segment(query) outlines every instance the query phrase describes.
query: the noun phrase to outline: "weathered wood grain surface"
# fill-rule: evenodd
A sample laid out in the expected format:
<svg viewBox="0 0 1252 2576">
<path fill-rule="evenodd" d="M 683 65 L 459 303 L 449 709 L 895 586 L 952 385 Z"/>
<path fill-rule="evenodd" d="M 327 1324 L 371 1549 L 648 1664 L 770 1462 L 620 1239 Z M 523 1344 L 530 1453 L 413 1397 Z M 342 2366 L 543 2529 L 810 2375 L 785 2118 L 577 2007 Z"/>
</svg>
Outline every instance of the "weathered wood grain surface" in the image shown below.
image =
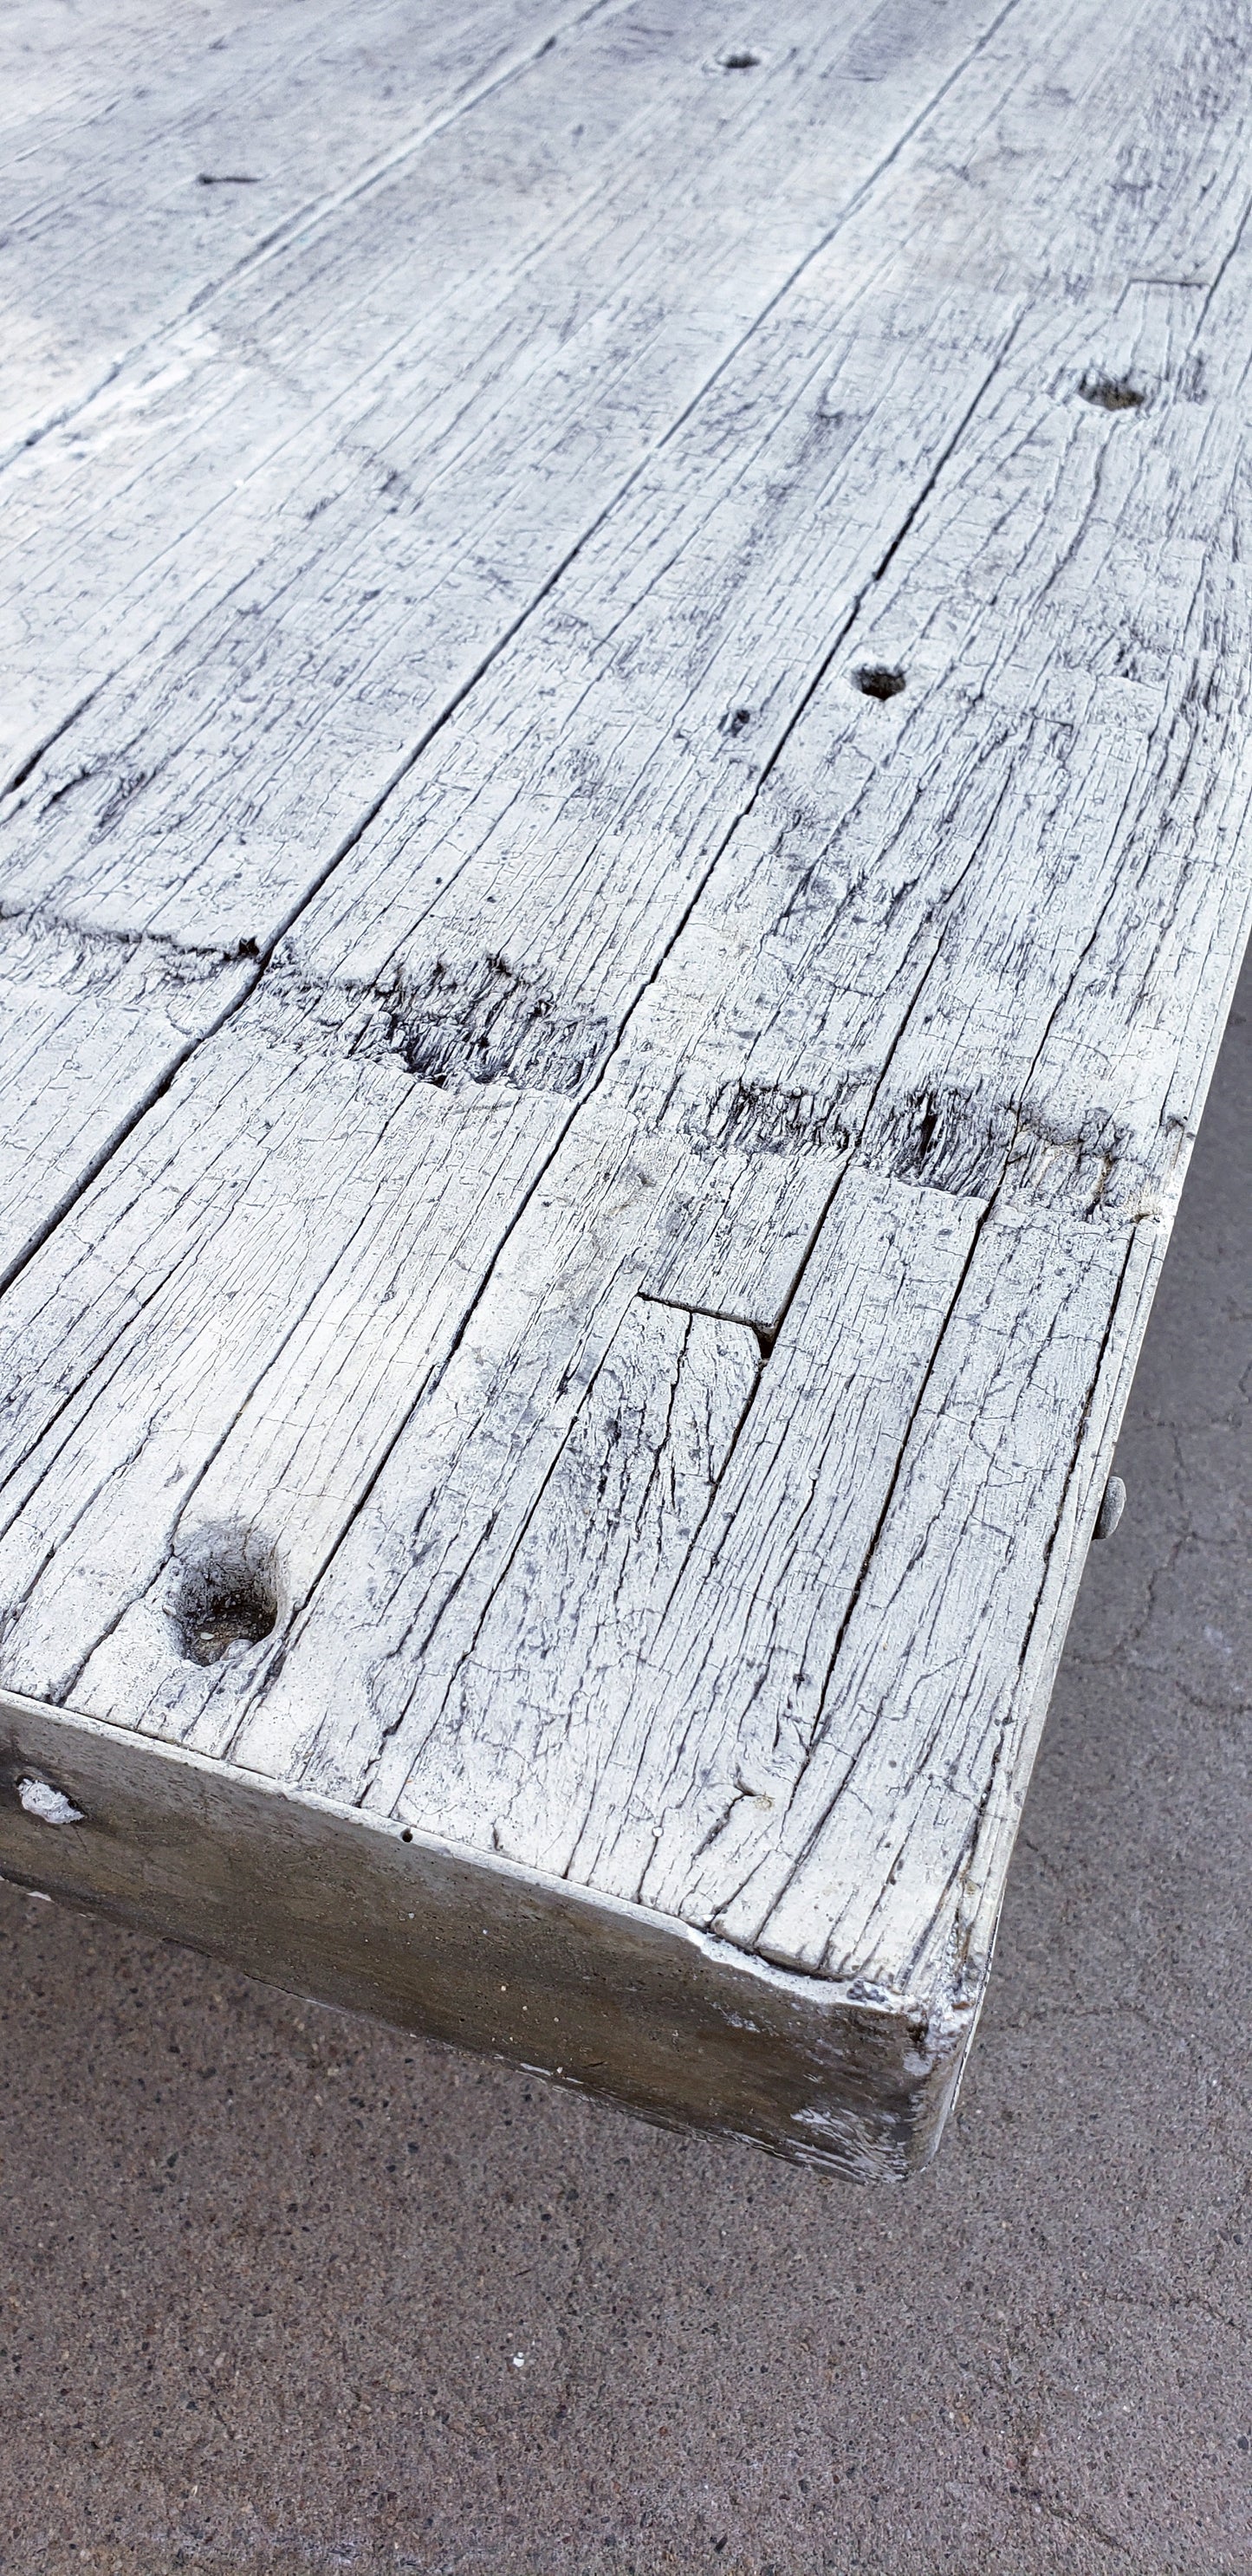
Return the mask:
<svg viewBox="0 0 1252 2576">
<path fill-rule="evenodd" d="M 529 2058 L 660 2115 L 708 2120 L 848 2171 L 902 2171 L 931 2151 L 977 2010 L 1023 1791 L 1249 919 L 1249 20 L 1234 0 L 823 9 L 785 0 L 756 37 L 715 9 L 571 8 L 466 7 L 412 43 L 403 7 L 319 30 L 297 79 L 278 8 L 165 46 L 154 96 L 124 106 L 143 147 L 93 251 L 127 303 L 129 347 L 104 369 L 72 330 L 30 362 L 32 440 L 10 462 L 8 795 L 0 819 L 6 1290 L 0 1301 L 0 1670 L 12 1723 L 2 1865 L 230 1949 L 212 1873 L 244 1888 L 247 1963 L 520 2054 L 455 1968 L 359 1968 L 410 1865 L 435 1950 L 479 1880 L 539 1994 L 559 1930 L 584 1996 L 578 2062 L 529 2036 Z M 103 188 L 102 89 L 145 30 L 134 11 L 107 66 L 48 44 L 27 127 L 49 239 L 77 241 Z M 256 96 L 284 213 L 235 213 L 216 247 L 160 194 L 171 139 L 240 134 Z M 707 2079 L 679 2082 L 673 1978 L 711 2014 Z M 282 1848 L 298 1814 L 301 1850 L 335 1852 L 319 1917 L 315 1867 L 284 1930 Z M 83 1820 L 51 1827 L 20 1806 L 22 1768 L 61 1784 Z M 167 1838 L 185 1797 L 201 1822 L 182 1898 Z M 729 2072 L 753 1976 L 770 2038 Z M 356 1851 L 373 1893 L 350 1934 L 338 1874 Z M 126 1740 L 126 1825 L 108 1817 L 107 1749 Z M 337 117 L 320 195 L 309 178 L 323 89 Z M 602 1983 L 617 1941 L 635 2006 L 629 2030 Z M 382 126 L 370 104 L 393 54 L 405 68 Z M 168 260 L 123 278 L 152 225 Z"/>
<path fill-rule="evenodd" d="M 63 0 L 12 9 L 0 31 L 0 132 L 5 146 L 0 201 L 6 298 L 6 361 L 0 405 L 0 454 L 66 421 L 164 326 L 201 307 L 236 274 L 418 150 L 441 126 L 514 77 L 546 43 L 592 12 L 597 0 L 466 0 L 454 11 L 417 11 L 390 0 L 363 0 L 348 14 L 319 0 L 280 0 L 262 11 L 211 0 L 171 10 L 160 0 L 110 0 L 86 13 Z"/>
</svg>

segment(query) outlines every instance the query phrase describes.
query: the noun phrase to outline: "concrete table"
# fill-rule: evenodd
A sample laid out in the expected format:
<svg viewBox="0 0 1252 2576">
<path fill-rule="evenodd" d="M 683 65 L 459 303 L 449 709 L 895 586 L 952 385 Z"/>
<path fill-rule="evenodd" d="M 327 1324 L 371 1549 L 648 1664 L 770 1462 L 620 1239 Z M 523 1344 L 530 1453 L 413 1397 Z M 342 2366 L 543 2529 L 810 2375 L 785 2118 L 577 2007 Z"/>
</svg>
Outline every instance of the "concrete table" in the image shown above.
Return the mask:
<svg viewBox="0 0 1252 2576">
<path fill-rule="evenodd" d="M 22 0 L 9 82 L 4 802 L 0 816 L 3 1147 L 0 1870 L 223 1954 L 263 1976 L 513 2058 L 660 2118 L 719 2128 L 852 2175 L 902 2175 L 933 2151 L 976 2018 L 1024 1790 L 1184 1172 L 1249 922 L 1248 94 L 1234 0 L 946 0 L 945 7 L 636 5 L 263 6 L 214 43 L 145 0 L 112 0 L 69 37 L 46 0 Z"/>
</svg>

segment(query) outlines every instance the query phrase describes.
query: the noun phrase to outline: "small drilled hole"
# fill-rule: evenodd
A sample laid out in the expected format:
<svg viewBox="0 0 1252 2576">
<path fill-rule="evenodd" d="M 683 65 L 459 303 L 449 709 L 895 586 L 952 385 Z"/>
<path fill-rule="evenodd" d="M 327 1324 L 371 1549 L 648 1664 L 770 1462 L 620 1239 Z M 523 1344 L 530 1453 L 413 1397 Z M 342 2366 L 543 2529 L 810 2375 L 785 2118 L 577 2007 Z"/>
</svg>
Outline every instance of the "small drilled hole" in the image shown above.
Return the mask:
<svg viewBox="0 0 1252 2576">
<path fill-rule="evenodd" d="M 761 56 L 745 47 L 737 47 L 724 53 L 718 58 L 721 68 L 730 71 L 744 70 L 760 66 Z"/>
<path fill-rule="evenodd" d="M 1110 412 L 1130 410 L 1141 407 L 1145 400 L 1145 394 L 1125 379 L 1116 379 L 1100 375 L 1091 375 L 1084 378 L 1079 387 L 1080 396 L 1089 403 Z"/>
<path fill-rule="evenodd" d="M 730 737 L 735 738 L 748 727 L 752 720 L 752 710 L 746 707 L 739 707 L 732 712 L 725 722 L 725 730 Z"/>
<path fill-rule="evenodd" d="M 905 677 L 903 671 L 882 666 L 867 666 L 857 670 L 854 675 L 855 685 L 862 694 L 879 701 L 884 701 L 900 693 L 905 688 Z"/>
<path fill-rule="evenodd" d="M 233 1645 L 257 1645 L 273 1632 L 278 1616 L 278 1590 L 271 1551 L 253 1533 L 219 1532 L 203 1534 L 194 1556 L 184 1561 L 172 1616 L 181 1652 L 186 1659 L 206 1666 L 222 1659 Z"/>
</svg>

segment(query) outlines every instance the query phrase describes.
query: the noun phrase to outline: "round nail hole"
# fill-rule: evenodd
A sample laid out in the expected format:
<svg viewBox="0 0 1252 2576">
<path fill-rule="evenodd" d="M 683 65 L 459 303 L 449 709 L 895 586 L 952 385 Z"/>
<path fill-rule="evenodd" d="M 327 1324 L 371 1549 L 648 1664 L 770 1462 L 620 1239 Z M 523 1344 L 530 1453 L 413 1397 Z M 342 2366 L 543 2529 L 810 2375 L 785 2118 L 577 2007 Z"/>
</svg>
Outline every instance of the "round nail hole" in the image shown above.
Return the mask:
<svg viewBox="0 0 1252 2576">
<path fill-rule="evenodd" d="M 411 1843 L 413 1839 L 412 1829 L 406 1827 L 402 1829 L 400 1839 L 405 1843 Z"/>
<path fill-rule="evenodd" d="M 875 700 L 884 701 L 900 693 L 905 688 L 905 677 L 903 671 L 882 666 L 867 666 L 857 670 L 854 675 L 855 685 L 861 693 Z"/>
<path fill-rule="evenodd" d="M 206 1667 L 222 1659 L 232 1647 L 257 1645 L 273 1632 L 278 1616 L 278 1590 L 272 1551 L 254 1532 L 218 1531 L 201 1534 L 194 1553 L 183 1558 L 173 1616 L 180 1651 L 186 1659 Z"/>
<path fill-rule="evenodd" d="M 1082 380 L 1079 387 L 1080 397 L 1094 406 L 1110 412 L 1131 410 L 1142 406 L 1147 397 L 1127 379 L 1117 379 L 1101 375 L 1089 375 Z"/>
<path fill-rule="evenodd" d="M 725 52 L 718 58 L 721 68 L 730 71 L 739 71 L 760 66 L 761 56 L 746 47 L 736 47 Z"/>
</svg>

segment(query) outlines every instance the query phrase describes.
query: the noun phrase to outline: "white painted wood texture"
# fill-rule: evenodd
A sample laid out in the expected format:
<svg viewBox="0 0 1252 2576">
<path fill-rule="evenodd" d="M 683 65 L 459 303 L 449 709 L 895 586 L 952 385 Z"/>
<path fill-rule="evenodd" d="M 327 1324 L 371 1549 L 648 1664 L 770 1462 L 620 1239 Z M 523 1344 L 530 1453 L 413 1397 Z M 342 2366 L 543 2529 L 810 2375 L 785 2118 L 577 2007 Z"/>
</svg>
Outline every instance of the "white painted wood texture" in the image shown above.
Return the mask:
<svg viewBox="0 0 1252 2576">
<path fill-rule="evenodd" d="M 222 288 L 209 307 L 137 349 L 116 380 L 22 461 L 9 481 L 8 644 L 14 664 L 8 756 L 20 770 L 79 702 L 187 604 L 219 601 L 286 537 L 308 582 L 382 538 L 390 565 L 426 559 L 425 518 L 434 508 L 437 580 L 489 551 L 498 588 L 518 580 L 513 555 L 536 521 L 538 579 L 551 578 L 561 560 L 804 259 L 822 242 L 996 19 L 990 0 L 967 0 L 928 16 L 872 81 L 854 77 L 875 15 L 873 0 L 856 0 L 833 32 L 793 1 L 779 12 L 776 46 L 747 79 L 718 65 L 723 21 L 710 2 L 649 14 L 606 0 L 468 112 L 439 121 L 402 160 L 341 193 Z M 830 151 L 831 90 L 843 97 L 838 152 Z M 369 603 L 370 572 L 361 570 L 352 622 Z M 294 568 L 285 557 L 276 590 L 284 596 Z"/>
<path fill-rule="evenodd" d="M 74 413 L 153 333 L 204 302 L 236 269 L 318 216 L 339 191 L 415 148 L 439 120 L 466 107 L 584 13 L 546 0 L 467 0 L 455 11 L 413 11 L 392 0 L 362 0 L 349 14 L 320 0 L 286 0 L 257 11 L 228 0 L 196 0 L 175 10 L 153 0 L 113 0 L 86 13 L 60 0 L 9 10 L 0 33 L 0 262 L 6 313 L 6 360 L 0 402 L 0 454 L 8 453 Z"/>
<path fill-rule="evenodd" d="M 63 1109 L 57 1129 L 40 1112 L 32 1152 L 22 1095 L 9 1102 L 5 1261 L 19 1260 L 92 1169 L 100 1140 L 92 1051 L 114 1059 L 107 1132 L 134 1114 L 241 990 L 232 948 L 260 955 L 613 502 L 916 120 L 918 84 L 941 84 L 993 15 L 987 0 L 966 0 L 872 79 L 855 79 L 837 157 L 829 149 L 829 84 L 878 61 L 852 12 L 830 36 L 807 3 L 776 22 L 778 49 L 747 78 L 718 64 L 722 14 L 710 5 L 666 19 L 608 10 L 449 127 L 376 190 L 354 199 L 234 290 L 229 316 L 144 360 L 11 475 L 17 539 L 9 582 L 12 754 L 19 780 L 2 827 L 4 994 L 24 1055 L 37 1033 Z M 167 947 L 221 960 L 217 986 L 201 972 L 190 1012 L 178 953 L 173 1014 L 156 991 L 145 1030 L 129 1008 L 134 959 L 114 997 L 101 941 L 152 941 L 142 973 L 155 989 Z M 66 1024 L 60 997 L 76 931 L 91 948 L 93 1021 Z"/>
<path fill-rule="evenodd" d="M 892 2019 L 919 2095 L 884 2170 L 929 2148 L 980 1996 L 1021 1797 L 1249 919 L 1246 103 L 1236 7 L 1016 7 L 925 22 L 879 9 L 833 35 L 807 0 L 736 70 L 713 18 L 602 11 L 405 163 L 411 215 L 338 213 L 272 265 L 248 325 L 237 489 L 228 489 L 236 363 L 197 338 L 133 379 L 151 466 L 119 470 L 108 419 L 36 451 L 31 614 L 51 647 L 14 742 L 64 727 L 12 793 L 3 829 L 14 1014 L 0 1558 L 4 1684 L 691 1930 Z M 448 138 L 506 184 L 464 254 L 449 235 Z M 394 338 L 417 241 L 446 238 L 454 285 Z M 860 2169 L 833 2083 L 803 2128 L 805 2152 Z M 162 550 L 151 507 L 181 479 L 185 509 Z M 794 2101 L 771 2141 L 797 2150 Z"/>
</svg>

